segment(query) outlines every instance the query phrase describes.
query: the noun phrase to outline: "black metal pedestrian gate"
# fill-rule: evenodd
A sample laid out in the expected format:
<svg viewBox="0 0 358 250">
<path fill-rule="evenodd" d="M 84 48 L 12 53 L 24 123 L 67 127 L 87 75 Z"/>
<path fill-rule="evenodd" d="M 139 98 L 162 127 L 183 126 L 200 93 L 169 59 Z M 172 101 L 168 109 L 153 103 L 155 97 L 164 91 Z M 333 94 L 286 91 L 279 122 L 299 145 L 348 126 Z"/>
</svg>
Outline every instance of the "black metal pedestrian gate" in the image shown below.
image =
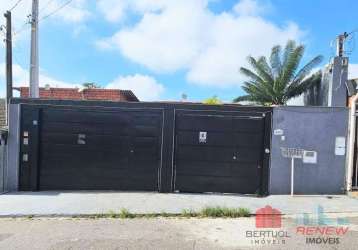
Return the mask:
<svg viewBox="0 0 358 250">
<path fill-rule="evenodd" d="M 175 190 L 197 192 L 248 193 L 259 193 L 261 184 L 261 169 L 263 165 L 264 147 L 265 119 L 264 115 L 248 116 L 218 114 L 214 115 L 191 112 L 177 114 L 176 124 L 175 185 Z"/>
<path fill-rule="evenodd" d="M 245 107 L 233 105 L 221 105 L 217 106 L 194 104 L 150 103 L 127 103 L 15 99 L 11 102 L 21 105 L 19 190 L 136 190 L 170 192 L 211 192 L 253 194 L 267 194 L 270 143 L 271 108 Z"/>
</svg>

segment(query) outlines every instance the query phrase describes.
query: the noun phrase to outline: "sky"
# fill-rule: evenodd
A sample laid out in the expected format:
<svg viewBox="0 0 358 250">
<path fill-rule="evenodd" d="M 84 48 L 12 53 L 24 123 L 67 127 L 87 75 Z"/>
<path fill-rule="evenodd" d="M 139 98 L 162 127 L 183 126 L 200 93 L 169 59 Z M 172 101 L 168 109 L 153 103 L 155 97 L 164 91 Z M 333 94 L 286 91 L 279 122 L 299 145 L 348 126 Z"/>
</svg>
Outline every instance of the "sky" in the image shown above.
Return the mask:
<svg viewBox="0 0 358 250">
<path fill-rule="evenodd" d="M 229 102 L 236 97 L 245 94 L 241 87 L 246 78 L 239 73 L 238 68 L 248 66 L 246 59 L 248 55 L 256 56 L 269 55 L 272 46 L 279 44 L 284 45 L 290 38 L 305 45 L 306 49 L 302 64 L 319 54 L 324 56 L 324 61 L 320 66 L 326 65 L 335 53 L 335 38 L 339 33 L 355 31 L 347 42 L 346 46 L 350 60 L 349 74 L 351 78 L 358 77 L 358 47 L 354 47 L 358 35 L 358 23 L 355 18 L 358 7 L 358 0 L 302 0 L 298 1 L 284 0 L 71 0 L 40 0 L 39 44 L 40 78 L 40 87 L 48 84 L 53 87 L 80 87 L 83 82 L 94 82 L 105 88 L 131 89 L 142 101 L 169 101 L 180 100 L 184 93 L 189 101 L 198 101 L 215 96 L 225 102 Z M 13 69 L 15 86 L 28 86 L 30 45 L 30 27 L 27 16 L 31 13 L 31 0 L 22 0 L 13 11 Z M 0 97 L 5 95 L 5 45 L 2 41 L 0 49 Z M 0 0 L 0 12 L 4 12 L 12 7 L 19 0 Z M 5 23 L 5 19 L 0 16 L 0 25 Z M 70 2 L 58 11 L 66 2 Z"/>
</svg>

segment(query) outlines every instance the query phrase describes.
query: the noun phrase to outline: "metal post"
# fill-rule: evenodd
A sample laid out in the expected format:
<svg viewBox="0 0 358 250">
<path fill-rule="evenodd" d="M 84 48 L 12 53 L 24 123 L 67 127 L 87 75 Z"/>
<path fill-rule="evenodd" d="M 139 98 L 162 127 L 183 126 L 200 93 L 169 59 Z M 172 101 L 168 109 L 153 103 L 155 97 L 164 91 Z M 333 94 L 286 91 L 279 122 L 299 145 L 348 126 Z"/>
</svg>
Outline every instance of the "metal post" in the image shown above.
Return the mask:
<svg viewBox="0 0 358 250">
<path fill-rule="evenodd" d="M 33 0 L 32 3 L 31 27 L 31 45 L 30 66 L 30 97 L 34 98 L 38 98 L 39 96 L 39 65 L 38 44 L 38 12 L 39 0 Z"/>
<path fill-rule="evenodd" d="M 292 157 L 291 160 L 291 196 L 295 195 L 294 194 L 294 157 Z"/>
<path fill-rule="evenodd" d="M 355 178 L 354 189 L 357 189 L 358 187 L 358 158 L 357 160 L 356 158 L 355 171 Z M 358 152 L 358 144 L 356 149 L 357 151 L 355 152 Z M 356 130 L 355 136 L 357 135 L 357 131 Z M 352 184 L 352 188 L 353 190 L 353 186 Z M 357 156 L 355 157 L 357 158 Z M 354 152 L 353 153 L 354 155 Z M 352 182 L 353 184 L 353 181 Z"/>
<path fill-rule="evenodd" d="M 12 33 L 11 16 L 11 12 L 7 11 L 4 15 L 6 19 L 6 99 L 5 108 L 6 124 L 8 124 L 8 105 L 10 98 L 12 98 L 13 79 L 12 64 Z"/>
<path fill-rule="evenodd" d="M 345 56 L 344 55 L 344 44 L 345 40 L 348 36 L 348 33 L 344 32 L 344 33 L 337 36 L 337 41 L 336 56 L 341 57 Z"/>
<path fill-rule="evenodd" d="M 357 120 L 356 117 L 356 105 L 358 101 L 358 94 L 357 94 L 352 97 L 351 102 L 350 112 L 349 125 L 349 129 L 348 154 L 348 162 L 346 174 L 346 191 L 349 191 L 348 192 L 352 190 L 353 174 L 354 168 L 354 148 L 356 136 L 356 124 Z"/>
<path fill-rule="evenodd" d="M 355 172 L 355 179 L 354 186 L 353 185 L 353 180 L 352 183 L 352 191 L 353 189 L 353 188 L 356 189 L 358 188 L 358 161 L 357 157 L 355 153 L 356 151 L 358 154 L 358 145 L 357 143 L 357 147 L 356 147 L 354 152 L 353 153 L 353 157 L 356 156 L 355 163 L 355 170 L 351 170 L 354 172 Z M 356 125 L 354 136 L 356 137 L 358 133 L 358 130 Z M 355 117 L 356 121 L 357 123 L 357 117 Z M 352 179 L 353 177 L 353 172 L 352 174 Z M 356 104 L 354 103 L 353 103 L 354 105 Z M 355 142 L 354 144 L 356 144 Z M 348 176 L 348 173 L 347 174 Z"/>
</svg>

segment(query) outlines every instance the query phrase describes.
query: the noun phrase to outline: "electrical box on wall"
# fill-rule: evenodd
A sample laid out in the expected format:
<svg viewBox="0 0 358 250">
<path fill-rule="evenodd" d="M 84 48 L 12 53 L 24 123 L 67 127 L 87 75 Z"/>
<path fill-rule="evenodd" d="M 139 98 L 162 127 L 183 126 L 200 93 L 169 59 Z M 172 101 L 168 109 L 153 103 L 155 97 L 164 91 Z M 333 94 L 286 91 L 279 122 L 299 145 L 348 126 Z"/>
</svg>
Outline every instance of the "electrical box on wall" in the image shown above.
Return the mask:
<svg viewBox="0 0 358 250">
<path fill-rule="evenodd" d="M 336 137 L 335 144 L 335 155 L 343 155 L 341 156 L 345 155 L 346 147 L 346 141 L 345 137 Z"/>
<path fill-rule="evenodd" d="M 317 152 L 315 151 L 310 151 L 304 150 L 303 155 L 303 163 L 316 164 L 317 164 Z"/>
</svg>

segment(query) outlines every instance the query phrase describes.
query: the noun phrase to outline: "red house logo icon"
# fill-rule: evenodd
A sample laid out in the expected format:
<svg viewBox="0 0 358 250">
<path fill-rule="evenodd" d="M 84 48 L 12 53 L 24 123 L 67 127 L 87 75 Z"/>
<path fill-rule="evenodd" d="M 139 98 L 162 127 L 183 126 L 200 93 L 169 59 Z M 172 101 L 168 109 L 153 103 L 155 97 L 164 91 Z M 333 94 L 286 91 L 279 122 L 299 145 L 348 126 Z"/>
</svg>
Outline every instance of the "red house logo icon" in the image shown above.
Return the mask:
<svg viewBox="0 0 358 250">
<path fill-rule="evenodd" d="M 268 205 L 264 207 L 257 210 L 256 213 L 256 228 L 280 228 L 281 226 L 281 213 L 278 209 L 274 209 L 270 206 Z"/>
</svg>

